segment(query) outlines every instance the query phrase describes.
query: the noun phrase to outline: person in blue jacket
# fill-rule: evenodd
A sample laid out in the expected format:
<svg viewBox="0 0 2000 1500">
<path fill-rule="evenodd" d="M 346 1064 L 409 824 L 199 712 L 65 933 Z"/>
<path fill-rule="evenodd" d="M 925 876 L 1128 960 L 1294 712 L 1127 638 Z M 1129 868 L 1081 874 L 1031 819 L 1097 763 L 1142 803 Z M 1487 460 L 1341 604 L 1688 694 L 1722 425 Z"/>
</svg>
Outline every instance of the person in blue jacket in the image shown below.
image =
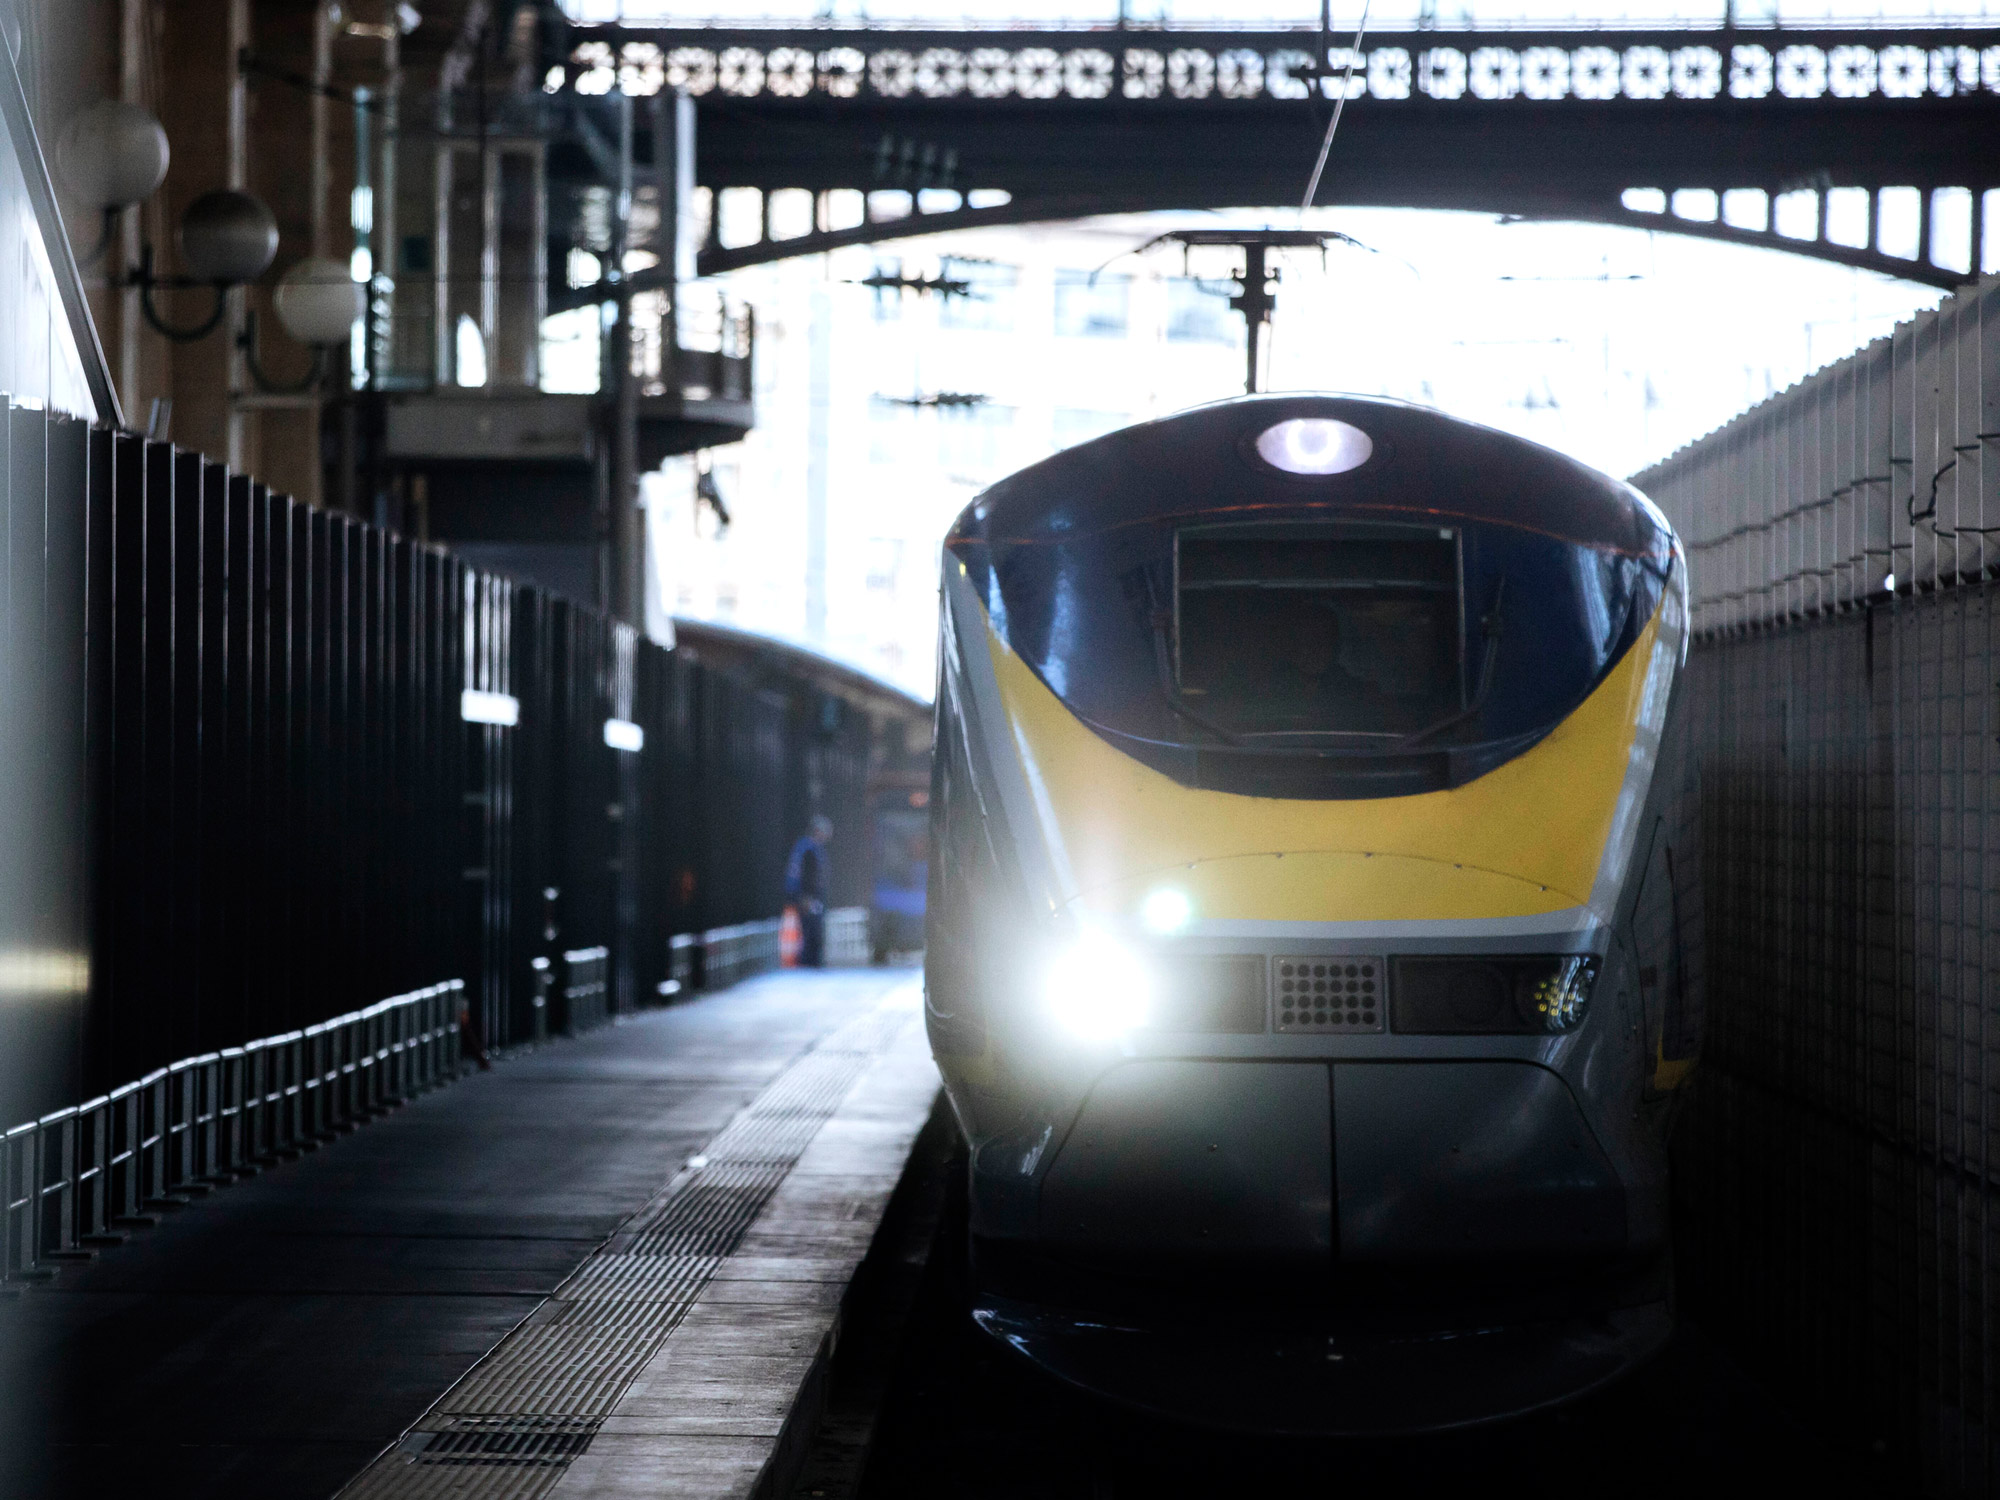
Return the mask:
<svg viewBox="0 0 2000 1500">
<path fill-rule="evenodd" d="M 785 872 L 785 895 L 798 912 L 802 939 L 800 966 L 821 967 L 825 960 L 825 917 L 829 875 L 827 847 L 834 831 L 830 820 L 825 815 L 815 815 L 809 829 L 792 845 Z"/>
</svg>

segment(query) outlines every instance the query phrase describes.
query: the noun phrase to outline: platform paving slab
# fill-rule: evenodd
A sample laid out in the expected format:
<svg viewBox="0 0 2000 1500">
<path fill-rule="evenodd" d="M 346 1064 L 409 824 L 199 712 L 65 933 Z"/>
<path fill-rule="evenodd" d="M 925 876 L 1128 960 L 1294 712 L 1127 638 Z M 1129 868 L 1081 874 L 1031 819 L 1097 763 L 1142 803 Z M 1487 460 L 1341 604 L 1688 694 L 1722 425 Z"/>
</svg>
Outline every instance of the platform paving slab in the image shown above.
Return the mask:
<svg viewBox="0 0 2000 1500">
<path fill-rule="evenodd" d="M 911 979 L 906 971 L 857 970 L 775 975 L 523 1054 L 420 1098 L 330 1145 L 208 1196 L 0 1309 L 0 1392 L 22 1421 L 0 1474 L 4 1500 L 56 1500 L 121 1492 L 212 1500 L 325 1500 L 534 1311 L 683 1164 L 813 1046 Z M 753 1275 L 751 1282 L 827 1282 L 849 1258 L 820 1257 L 802 1274 Z"/>
<path fill-rule="evenodd" d="M 919 994 L 913 981 L 828 1036 L 781 1075 L 644 1207 L 625 1222 L 513 1333 L 342 1492 L 343 1500 L 481 1500 L 637 1496 L 751 1496 L 781 1492 L 813 1429 L 848 1292 L 900 1181 L 912 1144 L 933 1113 L 940 1084 L 922 1032 Z"/>
<path fill-rule="evenodd" d="M 744 1287 L 773 1285 L 717 1274 L 606 1423 L 649 1417 L 658 1424 L 643 1433 L 619 1431 L 616 1444 L 599 1438 L 552 1491 L 553 1500 L 618 1500 L 638 1495 L 663 1471 L 675 1474 L 670 1494 L 690 1500 L 745 1500 L 752 1495 L 781 1493 L 818 1416 L 815 1398 L 839 1335 L 839 1302 L 765 1304 L 744 1299 Z M 768 1265 L 772 1244 L 788 1242 L 816 1249 L 828 1281 L 803 1284 L 845 1288 L 872 1242 L 914 1142 L 935 1104 L 938 1084 L 919 1025 L 912 1027 L 826 1124 L 746 1233 L 739 1251 L 722 1264 L 740 1261 L 742 1270 Z M 727 1463 L 703 1467 L 720 1453 L 714 1443 L 748 1438 L 768 1443 L 767 1461 L 747 1483 L 741 1470 Z M 782 1407 L 787 1418 L 774 1427 L 769 1418 Z M 836 1243 L 847 1253 L 824 1255 Z"/>
</svg>

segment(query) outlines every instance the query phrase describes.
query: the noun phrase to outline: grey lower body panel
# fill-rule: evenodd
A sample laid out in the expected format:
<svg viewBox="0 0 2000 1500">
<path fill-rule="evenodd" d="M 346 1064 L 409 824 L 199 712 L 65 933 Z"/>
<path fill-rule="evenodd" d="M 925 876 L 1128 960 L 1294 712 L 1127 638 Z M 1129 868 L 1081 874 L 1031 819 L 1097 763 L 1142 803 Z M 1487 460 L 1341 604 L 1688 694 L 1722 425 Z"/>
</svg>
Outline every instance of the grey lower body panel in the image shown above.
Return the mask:
<svg viewBox="0 0 2000 1500">
<path fill-rule="evenodd" d="M 1119 1063 L 1099 1078 L 1041 1186 L 1041 1236 L 1046 1246 L 1138 1255 L 1219 1252 L 1315 1257 L 1337 1248 L 1342 1260 L 1391 1263 L 1618 1253 L 1626 1243 L 1625 1191 L 1562 1078 L 1542 1067 L 1514 1061 L 1298 1062 L 1145 1059 Z"/>
<path fill-rule="evenodd" d="M 1545 1068 L 1521 1062 L 1340 1063 L 1332 1065 L 1340 1248 L 1344 1261 L 1389 1262 L 1615 1254 L 1626 1247 L 1625 1189 L 1562 1079 Z"/>
<path fill-rule="evenodd" d="M 1045 1243 L 1087 1251 L 1175 1255 L 1228 1249 L 1266 1255 L 1323 1258 L 1332 1250 L 1333 1191 L 1328 1074 L 1324 1064 L 1142 1059 L 1114 1067 L 1101 1078 L 1048 1173 L 1041 1194 L 1041 1229 Z"/>
<path fill-rule="evenodd" d="M 1038 1241 L 983 1252 L 976 1316 L 985 1330 L 1064 1378 L 1130 1402 L 1227 1427 L 1323 1432 L 1423 1431 L 1493 1419 L 1578 1396 L 1651 1355 L 1669 1332 L 1664 1259 L 1629 1255 L 1625 1189 L 1564 1080 L 1541 1066 L 1517 1061 L 1361 1062 L 1139 1059 L 1117 1064 L 1099 1077 L 1042 1183 Z"/>
<path fill-rule="evenodd" d="M 1233 1431 L 1324 1436 L 1392 1435 L 1444 1430 L 1500 1420 L 1573 1400 L 1619 1377 L 1661 1350 L 1672 1330 L 1671 1313 L 1661 1301 L 1590 1316 L 1421 1334 L 1249 1330 L 1085 1320 L 1040 1306 L 987 1297 L 973 1309 L 981 1329 L 1062 1380 L 1124 1405 L 1205 1427 Z"/>
</svg>

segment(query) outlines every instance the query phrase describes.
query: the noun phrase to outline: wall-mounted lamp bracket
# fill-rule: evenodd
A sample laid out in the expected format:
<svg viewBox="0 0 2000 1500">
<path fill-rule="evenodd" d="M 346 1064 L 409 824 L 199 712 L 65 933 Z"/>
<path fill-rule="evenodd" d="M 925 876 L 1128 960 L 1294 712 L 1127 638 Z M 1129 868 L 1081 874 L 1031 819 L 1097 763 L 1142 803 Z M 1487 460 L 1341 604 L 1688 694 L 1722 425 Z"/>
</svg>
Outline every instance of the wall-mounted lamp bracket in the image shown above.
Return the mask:
<svg viewBox="0 0 2000 1500">
<path fill-rule="evenodd" d="M 254 308 L 245 312 L 244 328 L 237 338 L 237 346 L 244 354 L 246 368 L 260 391 L 275 394 L 299 394 L 313 389 L 323 383 L 327 367 L 327 346 L 311 346 L 312 361 L 308 372 L 296 382 L 276 382 L 264 372 L 258 356 L 257 317 Z"/>
<path fill-rule="evenodd" d="M 193 342 L 206 336 L 219 325 L 226 309 L 226 286 L 220 283 L 201 282 L 182 277 L 159 277 L 154 274 L 154 253 L 151 244 L 142 246 L 140 267 L 127 276 L 127 283 L 139 288 L 141 309 L 148 324 L 158 333 L 174 342 Z M 165 321 L 152 302 L 154 289 L 160 287 L 174 289 L 205 285 L 211 288 L 214 298 L 213 310 L 204 321 L 190 327 L 177 327 Z"/>
<path fill-rule="evenodd" d="M 79 269 L 93 266 L 105 256 L 116 234 L 118 217 L 122 209 L 113 205 L 107 205 L 102 210 L 100 237 L 94 247 L 78 258 Z"/>
</svg>

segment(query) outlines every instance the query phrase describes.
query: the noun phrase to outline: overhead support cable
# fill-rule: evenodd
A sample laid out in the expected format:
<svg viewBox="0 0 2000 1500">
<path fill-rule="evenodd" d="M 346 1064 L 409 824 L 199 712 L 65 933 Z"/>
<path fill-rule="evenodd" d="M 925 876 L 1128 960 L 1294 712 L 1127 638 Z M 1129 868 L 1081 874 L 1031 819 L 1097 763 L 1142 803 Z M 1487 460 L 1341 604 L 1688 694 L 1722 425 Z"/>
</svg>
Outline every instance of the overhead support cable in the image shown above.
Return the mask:
<svg viewBox="0 0 2000 1500">
<path fill-rule="evenodd" d="M 1301 221 L 1314 203 L 1351 88 L 1355 67 L 1366 31 L 1372 0 L 1364 0 L 1364 5 L 1353 43 L 1350 49 L 1340 91 L 1300 206 Z M 1323 69 L 1325 60 L 1323 55 L 1320 64 Z"/>
</svg>

